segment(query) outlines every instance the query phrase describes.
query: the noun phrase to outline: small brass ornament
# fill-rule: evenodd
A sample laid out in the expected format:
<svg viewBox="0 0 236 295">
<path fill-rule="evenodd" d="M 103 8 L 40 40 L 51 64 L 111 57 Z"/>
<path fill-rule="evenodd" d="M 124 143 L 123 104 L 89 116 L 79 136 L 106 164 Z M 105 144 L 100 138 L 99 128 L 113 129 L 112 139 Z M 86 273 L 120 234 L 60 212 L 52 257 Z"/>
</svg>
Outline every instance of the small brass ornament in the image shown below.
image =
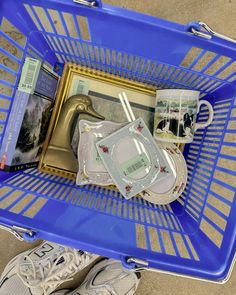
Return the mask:
<svg viewBox="0 0 236 295">
<path fill-rule="evenodd" d="M 72 150 L 71 146 L 71 142 L 73 134 L 73 127 L 77 121 L 78 118 L 81 113 L 87 114 L 102 120 L 106 119 L 96 112 L 92 106 L 92 102 L 89 96 L 85 95 L 74 95 L 67 99 L 65 103 L 62 106 L 61 110 L 56 126 L 54 130 L 44 157 L 43 161 L 45 166 L 49 167 L 54 167 L 58 170 L 63 170 L 67 171 L 71 173 L 77 173 L 78 169 L 78 162 Z M 50 172 L 50 168 L 46 170 Z M 51 172 L 53 172 L 52 168 Z"/>
</svg>

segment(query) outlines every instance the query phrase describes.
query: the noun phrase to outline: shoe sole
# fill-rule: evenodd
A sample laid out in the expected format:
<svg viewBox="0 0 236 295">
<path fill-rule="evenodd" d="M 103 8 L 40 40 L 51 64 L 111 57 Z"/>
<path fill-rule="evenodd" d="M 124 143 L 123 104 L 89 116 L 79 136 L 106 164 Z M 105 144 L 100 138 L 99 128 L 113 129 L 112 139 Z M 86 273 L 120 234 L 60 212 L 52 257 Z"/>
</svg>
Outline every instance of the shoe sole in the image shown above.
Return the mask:
<svg viewBox="0 0 236 295">
<path fill-rule="evenodd" d="M 98 273 L 104 268 L 109 265 L 114 263 L 115 260 L 110 260 L 106 258 L 103 259 L 103 260 L 94 265 L 94 268 L 93 266 L 84 280 L 81 286 L 86 285 L 88 281 L 92 280 L 96 275 Z M 136 290 L 139 283 L 140 279 L 135 272 L 131 273 L 135 276 L 136 288 Z M 132 295 L 135 293 L 133 292 L 135 291 L 131 290 L 125 295 Z M 73 293 L 74 292 L 70 293 L 73 294 Z M 119 262 L 118 260 L 117 262 Z M 127 271 L 129 271 L 128 269 Z M 77 294 L 76 292 L 75 294 Z M 141 278 L 141 275 L 140 276 Z"/>
</svg>

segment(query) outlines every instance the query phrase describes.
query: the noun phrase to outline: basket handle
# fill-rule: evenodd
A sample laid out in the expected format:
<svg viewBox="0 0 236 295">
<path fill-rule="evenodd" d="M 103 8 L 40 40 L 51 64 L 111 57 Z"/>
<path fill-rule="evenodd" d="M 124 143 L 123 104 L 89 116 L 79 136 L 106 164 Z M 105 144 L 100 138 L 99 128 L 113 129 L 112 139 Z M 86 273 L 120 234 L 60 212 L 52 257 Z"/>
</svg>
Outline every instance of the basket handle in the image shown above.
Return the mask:
<svg viewBox="0 0 236 295">
<path fill-rule="evenodd" d="M 176 273 L 176 272 L 155 268 L 149 266 L 149 262 L 138 258 L 132 257 L 122 257 L 121 261 L 124 267 L 134 272 L 148 271 L 156 273 L 163 274 L 180 277 L 190 279 L 199 280 L 210 283 L 215 283 L 215 281 L 208 279 L 200 279 L 200 278 L 189 275 Z M 235 264 L 232 262 L 232 265 L 230 270 L 228 274 L 228 278 L 231 274 L 233 269 L 232 266 Z M 228 281 L 226 280 L 225 280 L 221 282 L 223 283 Z"/>
<path fill-rule="evenodd" d="M 200 21 L 198 22 L 190 22 L 187 26 L 187 31 L 188 31 L 194 34 L 194 35 L 202 37 L 206 39 L 212 39 L 212 36 L 215 36 L 224 40 L 235 43 L 236 45 L 236 40 L 227 36 L 214 31 L 214 30 L 209 27 L 210 26 L 205 23 Z"/>
<path fill-rule="evenodd" d="M 95 8 L 96 7 L 101 8 L 102 6 L 102 0 L 73 0 L 73 2 L 79 4 L 84 5 L 86 6 Z"/>
<path fill-rule="evenodd" d="M 20 241 L 33 242 L 37 240 L 38 238 L 38 234 L 35 232 L 29 229 L 28 229 L 13 225 L 14 226 L 9 226 L 1 224 L 0 225 L 0 229 L 5 230 L 12 234 L 13 235 Z"/>
</svg>

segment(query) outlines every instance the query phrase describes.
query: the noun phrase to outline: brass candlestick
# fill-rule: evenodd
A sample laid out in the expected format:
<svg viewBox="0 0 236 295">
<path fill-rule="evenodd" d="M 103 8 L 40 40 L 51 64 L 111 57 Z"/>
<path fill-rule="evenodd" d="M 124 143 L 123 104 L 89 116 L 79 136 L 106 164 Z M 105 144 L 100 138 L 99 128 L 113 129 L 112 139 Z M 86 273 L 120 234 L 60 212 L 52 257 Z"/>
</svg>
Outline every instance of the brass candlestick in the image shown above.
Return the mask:
<svg viewBox="0 0 236 295">
<path fill-rule="evenodd" d="M 93 109 L 92 102 L 89 96 L 83 95 L 74 95 L 67 99 L 67 101 L 63 104 L 56 127 L 53 133 L 46 152 L 44 158 L 44 162 L 48 166 L 56 167 L 57 168 L 76 173 L 78 170 L 78 162 L 72 150 L 71 145 L 72 135 L 72 130 L 73 124 L 77 121 L 79 114 L 84 113 L 100 119 L 104 120 L 105 118 L 99 114 Z"/>
</svg>

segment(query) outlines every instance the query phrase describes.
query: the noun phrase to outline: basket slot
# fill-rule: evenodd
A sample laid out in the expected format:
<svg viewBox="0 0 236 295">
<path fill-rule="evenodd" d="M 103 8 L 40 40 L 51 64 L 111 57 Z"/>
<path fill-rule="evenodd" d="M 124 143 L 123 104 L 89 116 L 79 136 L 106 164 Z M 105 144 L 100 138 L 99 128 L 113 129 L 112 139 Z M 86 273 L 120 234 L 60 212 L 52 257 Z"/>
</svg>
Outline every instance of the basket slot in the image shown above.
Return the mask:
<svg viewBox="0 0 236 295">
<path fill-rule="evenodd" d="M 49 9 L 45 9 L 47 17 L 48 17 L 53 28 L 53 33 L 58 34 L 56 35 L 60 35 L 67 36 L 65 26 L 63 24 L 62 19 L 58 11 L 57 10 Z M 35 9 L 36 11 L 36 7 L 33 6 Z"/>
<path fill-rule="evenodd" d="M 209 79 L 206 79 L 204 85 L 201 86 L 203 87 L 199 87 L 199 89 L 200 91 L 209 93 L 209 88 L 212 91 L 217 88 L 222 86 L 225 84 L 222 82 L 216 82 Z M 202 97 L 201 94 L 200 97 Z"/>
<path fill-rule="evenodd" d="M 219 229 L 217 229 L 214 223 L 210 220 L 203 217 L 201 223 L 200 228 L 213 243 L 219 248 L 220 248 L 223 240 L 223 232 L 219 232 Z"/>
<path fill-rule="evenodd" d="M 231 116 L 231 118 L 235 120 L 236 118 L 236 108 L 235 105 L 232 109 Z"/>
<path fill-rule="evenodd" d="M 156 228 L 152 227 L 148 227 L 149 241 L 150 239 L 151 250 L 154 252 L 162 253 L 162 251 L 159 239 Z"/>
<path fill-rule="evenodd" d="M 71 43 L 69 43 L 69 41 L 67 39 L 63 38 L 58 38 L 58 39 L 60 42 L 62 49 L 63 53 L 64 52 L 71 57 L 71 61 L 74 62 L 76 62 L 75 57 L 74 59 L 75 52 L 73 52 L 73 49 Z"/>
<path fill-rule="evenodd" d="M 136 225 L 136 237 L 137 247 L 144 249 L 147 249 L 146 235 L 145 231 L 145 227 L 143 225 L 137 224 Z"/>
<path fill-rule="evenodd" d="M 169 255 L 176 256 L 176 249 L 178 248 L 174 247 L 175 245 L 175 242 L 174 244 L 172 239 L 173 239 L 171 235 L 168 231 L 162 230 L 160 230 L 160 232 L 162 239 L 164 245 L 165 253 Z"/>
<path fill-rule="evenodd" d="M 184 235 L 184 236 L 187 241 L 189 249 L 190 247 L 191 253 L 196 261 L 200 261 L 200 259 L 190 239 L 188 235 Z"/>
<path fill-rule="evenodd" d="M 65 202 L 70 202 L 75 194 L 76 193 L 76 189 L 72 189 L 74 188 L 70 189 L 69 193 L 66 195 Z"/>
<path fill-rule="evenodd" d="M 14 85 L 16 81 L 17 78 L 15 74 L 10 73 L 8 70 L 2 69 L 1 64 L 0 66 L 0 79 L 5 82 L 8 82 L 11 87 L 14 87 Z"/>
<path fill-rule="evenodd" d="M 3 16 L 2 20 L 0 28 L 1 28 L 1 31 L 5 33 L 11 40 L 16 42 L 19 47 L 24 48 L 26 44 L 26 36 L 15 27 L 9 20 L 4 17 Z"/>
<path fill-rule="evenodd" d="M 231 146 L 236 146 L 236 135 L 233 133 L 227 133 L 226 131 L 224 138 L 224 145 Z"/>
<path fill-rule="evenodd" d="M 211 71 L 211 75 L 214 75 L 220 78 L 220 73 L 226 69 L 231 65 L 232 61 L 233 60 L 225 56 L 220 56 L 215 63 L 211 66 L 209 70 Z"/>
<path fill-rule="evenodd" d="M 236 133 L 236 120 L 230 120 L 232 121 L 228 121 L 230 122 L 228 123 L 226 132 L 229 132 Z"/>
<path fill-rule="evenodd" d="M 203 91 L 207 92 L 208 93 L 209 93 L 215 89 L 216 89 L 224 84 L 222 83 L 213 81 L 212 83 L 203 89 Z"/>
<path fill-rule="evenodd" d="M 6 120 L 7 116 L 7 112 L 0 109 L 0 123 L 4 123 Z"/>
<path fill-rule="evenodd" d="M 229 216 L 231 208 L 231 203 L 229 202 L 221 196 L 220 198 L 218 194 L 214 194 L 214 196 L 212 192 L 208 195 L 207 204 L 211 206 L 211 208 L 215 208 L 220 212 L 224 214 L 225 216 Z"/>
<path fill-rule="evenodd" d="M 1 108 L 8 108 L 8 105 L 3 98 L 11 100 L 12 95 L 13 93 L 16 80 L 16 76 L 13 74 L 9 73 L 8 68 L 0 65 L 0 90 Z M 3 62 L 5 62 L 4 59 L 5 53 L 3 56 L 0 52 L 0 58 L 3 58 Z M 1 47 L 0 50 L 1 52 Z M 3 70 L 1 69 L 4 68 Z M 1 39 L 0 41 L 1 43 Z"/>
<path fill-rule="evenodd" d="M 81 191 L 76 190 L 69 200 L 67 201 L 71 204 L 75 204 L 77 199 L 78 199 L 79 195 L 83 192 Z M 59 186 L 60 185 L 55 186 L 58 188 Z"/>
<path fill-rule="evenodd" d="M 210 81 L 211 83 L 211 79 L 207 77 L 205 79 L 204 75 L 198 82 L 197 85 L 193 85 L 197 87 L 197 89 L 202 91 L 205 87 L 208 83 L 209 84 Z"/>
<path fill-rule="evenodd" d="M 24 208 L 28 207 L 29 204 L 32 204 L 32 200 L 36 197 L 35 196 L 31 194 L 27 194 L 22 197 L 21 197 L 19 201 L 12 206 L 12 205 L 11 203 L 11 208 L 7 208 L 9 211 L 17 214 L 21 213 L 24 209 Z"/>
<path fill-rule="evenodd" d="M 36 18 L 34 13 L 33 12 L 31 8 L 28 4 L 24 4 L 24 6 L 26 10 L 31 18 L 33 22 L 37 28 L 38 30 L 42 30 L 42 28 L 39 23 L 37 18 Z"/>
<path fill-rule="evenodd" d="M 5 209 L 7 208 L 16 202 L 20 199 L 21 199 L 21 198 L 23 194 L 23 192 L 19 190 L 16 190 L 12 192 L 9 194 L 4 195 L 6 196 L 2 196 L 0 203 L 0 207 L 1 209 Z"/>
<path fill-rule="evenodd" d="M 204 53 L 204 52 L 201 48 L 195 47 L 191 47 L 180 64 L 182 67 L 189 68 L 193 68 L 194 66 Z"/>
<path fill-rule="evenodd" d="M 208 206 L 206 206 L 203 212 L 203 214 L 207 219 L 212 221 L 216 226 L 224 232 L 227 224 L 227 216 L 225 216 L 219 211 L 213 207 L 212 208 L 209 204 Z"/>
<path fill-rule="evenodd" d="M 23 53 L 23 48 L 20 46 L 14 41 L 1 31 L 0 32 L 0 49 L 2 53 L 8 56 L 15 61 L 18 62 L 21 60 Z"/>
<path fill-rule="evenodd" d="M 220 153 L 220 157 L 233 160 L 234 161 L 236 161 L 236 147 L 232 146 L 222 145 L 221 151 Z"/>
<path fill-rule="evenodd" d="M 199 214 L 196 212 L 200 212 L 201 209 L 204 202 L 204 201 L 201 194 L 199 194 L 196 190 L 195 192 L 193 188 L 191 194 L 191 198 L 188 202 L 188 203 L 187 207 L 190 203 L 192 209 L 194 209 L 196 214 Z"/>
<path fill-rule="evenodd" d="M 13 190 L 13 189 L 7 186 L 2 186 L 0 189 L 0 201 L 9 195 Z"/>
<path fill-rule="evenodd" d="M 198 72 L 203 72 L 207 70 L 208 65 L 211 65 L 211 60 L 215 58 L 216 56 L 216 54 L 214 52 L 208 51 L 203 50 L 199 56 L 198 56 L 192 69 Z"/>
<path fill-rule="evenodd" d="M 230 174 L 235 176 L 236 174 L 236 161 L 228 159 L 225 159 L 219 158 L 217 165 L 217 169 L 221 171 L 226 171 L 224 172 L 230 173 Z"/>
<path fill-rule="evenodd" d="M 236 80 L 236 73 L 235 72 L 231 74 L 228 78 L 229 81 L 232 82 L 230 81 L 235 82 Z"/>
<path fill-rule="evenodd" d="M 195 182 L 194 180 L 192 184 L 193 191 L 195 191 L 195 192 L 200 194 L 202 196 L 203 193 L 204 195 L 206 188 L 202 189 L 204 188 L 200 188 L 202 187 L 200 186 L 196 183 Z"/>
<path fill-rule="evenodd" d="M 0 53 L 0 67 L 5 70 L 13 74 L 13 75 L 17 75 L 19 68 L 19 62 L 17 62 L 9 57 L 8 55 L 4 54 L 1 52 Z"/>
<path fill-rule="evenodd" d="M 192 254 L 190 249 L 188 245 L 187 244 L 187 239 L 186 241 L 184 234 L 182 237 L 181 235 L 177 233 L 173 233 L 173 238 L 174 236 L 175 243 L 178 249 L 179 256 L 183 258 L 190 259 L 194 259 L 194 256 L 190 255 Z"/>
<path fill-rule="evenodd" d="M 211 61 L 208 65 L 206 70 L 205 71 L 206 74 L 211 75 L 216 75 L 220 72 L 226 68 L 227 68 L 231 61 L 231 59 L 229 57 L 217 55 Z"/>
<path fill-rule="evenodd" d="M 151 209 L 149 213 L 150 215 L 151 222 L 153 225 L 157 225 L 156 219 L 154 213 L 153 209 L 152 211 Z M 139 220 L 138 211 L 136 206 L 135 208 L 135 212 L 137 213 L 136 218 L 136 220 Z"/>
<path fill-rule="evenodd" d="M 165 214 L 166 220 L 167 220 L 168 228 L 172 229 L 171 230 L 175 229 L 175 227 L 171 219 L 170 220 L 170 216 L 167 214 Z"/>
<path fill-rule="evenodd" d="M 54 36 L 45 35 L 48 36 L 48 40 L 52 42 L 51 43 L 53 47 L 55 53 L 60 56 L 62 61 L 65 62 L 67 62 L 68 61 L 66 55 L 62 54 L 63 51 L 61 47 L 61 43 L 59 42 L 59 38 L 57 38 Z"/>
<path fill-rule="evenodd" d="M 81 37 L 82 39 L 87 41 L 91 41 L 91 38 L 89 26 L 87 17 L 82 16 L 78 16 L 77 14 L 77 21 L 79 25 Z"/>
<path fill-rule="evenodd" d="M 225 172 L 227 171 L 221 171 L 217 170 L 214 175 L 214 178 L 223 182 L 224 182 L 230 186 L 235 188 L 236 186 L 236 175 L 232 175 L 228 173 Z"/>
<path fill-rule="evenodd" d="M 78 59 L 80 55 L 75 41 L 73 40 L 71 41 L 72 51 L 74 52 L 74 56 L 76 60 L 77 64 L 78 63 Z"/>
<path fill-rule="evenodd" d="M 218 181 L 214 181 L 211 183 L 210 192 L 215 196 L 227 204 L 231 204 L 232 201 L 233 203 L 235 192 L 233 188 L 232 190 L 225 186 L 224 187 L 224 182 L 222 186 L 222 183 Z"/>
<path fill-rule="evenodd" d="M 232 60 L 231 59 L 231 63 L 230 61 L 228 65 L 227 63 L 227 67 L 222 69 L 222 71 L 218 74 L 217 75 L 218 78 L 228 80 L 231 78 L 232 74 L 234 75 L 236 72 L 236 62 Z"/>
<path fill-rule="evenodd" d="M 41 209 L 46 205 L 47 201 L 45 198 L 40 197 L 35 200 L 37 201 L 34 201 L 31 205 L 30 203 L 30 207 L 25 209 L 23 215 L 24 216 L 30 218 L 34 218 Z"/>
<path fill-rule="evenodd" d="M 69 36 L 73 38 L 77 38 L 79 37 L 78 34 L 78 30 L 76 28 L 75 21 L 72 14 L 64 12 L 62 12 L 62 16 L 64 20 L 65 24 L 65 28 L 68 32 Z"/>
</svg>

